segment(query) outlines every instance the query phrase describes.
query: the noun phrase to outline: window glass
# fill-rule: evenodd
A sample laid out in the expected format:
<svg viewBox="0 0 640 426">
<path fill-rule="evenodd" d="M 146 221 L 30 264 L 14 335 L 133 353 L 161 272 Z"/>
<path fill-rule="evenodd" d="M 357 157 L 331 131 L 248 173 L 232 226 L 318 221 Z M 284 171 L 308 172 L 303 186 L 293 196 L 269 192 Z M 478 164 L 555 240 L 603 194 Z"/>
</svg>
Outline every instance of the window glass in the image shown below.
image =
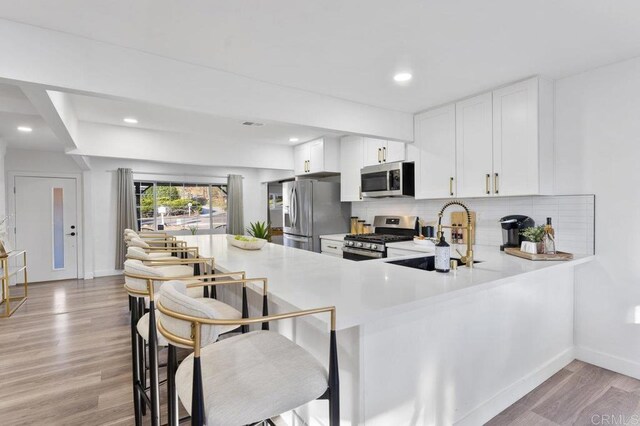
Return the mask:
<svg viewBox="0 0 640 426">
<path fill-rule="evenodd" d="M 178 231 L 194 233 L 226 233 L 226 214 L 227 206 L 226 185 L 215 185 L 174 182 L 148 182 L 136 181 L 137 210 L 139 222 L 141 229 L 163 229 L 167 231 Z"/>
</svg>

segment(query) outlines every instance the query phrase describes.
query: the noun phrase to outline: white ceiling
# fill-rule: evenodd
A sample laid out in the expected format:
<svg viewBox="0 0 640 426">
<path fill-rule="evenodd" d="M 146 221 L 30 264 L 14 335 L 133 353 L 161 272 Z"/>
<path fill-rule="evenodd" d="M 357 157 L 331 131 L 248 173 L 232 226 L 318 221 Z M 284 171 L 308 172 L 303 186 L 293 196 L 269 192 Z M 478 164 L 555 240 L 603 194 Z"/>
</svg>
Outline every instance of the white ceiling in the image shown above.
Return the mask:
<svg viewBox="0 0 640 426">
<path fill-rule="evenodd" d="M 52 151 L 61 151 L 65 149 L 43 119 L 38 113 L 19 87 L 0 83 L 0 139 L 7 142 L 8 147 L 23 149 L 30 149 Z M 30 127 L 34 130 L 29 133 L 24 133 L 17 130 L 17 126 L 25 126 Z"/>
<path fill-rule="evenodd" d="M 402 0 L 393 2 L 382 0 L 332 0 L 316 1 L 282 0 L 260 1 L 254 0 L 232 1 L 192 0 L 186 3 L 167 0 L 56 1 L 44 0 L 0 0 L 0 17 L 74 34 L 251 77 L 260 80 L 397 110 L 413 112 L 535 74 L 557 78 L 605 64 L 640 55 L 640 2 L 636 0 L 494 0 L 490 1 L 464 0 Z M 414 74 L 414 80 L 404 87 L 394 84 L 391 77 L 395 72 L 407 70 Z"/>
<path fill-rule="evenodd" d="M 91 122 L 151 130 L 199 135 L 236 144 L 255 143 L 286 145 L 295 145 L 330 133 L 325 130 L 314 129 L 309 127 L 277 123 L 266 123 L 262 126 L 258 127 L 242 125 L 243 120 L 215 116 L 208 114 L 163 107 L 130 101 L 117 100 L 73 94 L 68 94 L 74 107 L 75 114 L 79 121 Z M 127 124 L 122 121 L 126 116 L 138 119 L 138 124 Z M 299 142 L 290 142 L 290 138 L 299 138 Z"/>
</svg>

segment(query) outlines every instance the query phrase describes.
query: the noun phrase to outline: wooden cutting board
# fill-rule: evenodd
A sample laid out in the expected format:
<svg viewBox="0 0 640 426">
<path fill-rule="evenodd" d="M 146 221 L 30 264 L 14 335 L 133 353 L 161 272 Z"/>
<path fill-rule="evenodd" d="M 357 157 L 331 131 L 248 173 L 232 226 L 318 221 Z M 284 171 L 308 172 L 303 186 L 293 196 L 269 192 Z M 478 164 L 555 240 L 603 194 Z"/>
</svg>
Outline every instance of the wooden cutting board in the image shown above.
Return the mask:
<svg viewBox="0 0 640 426">
<path fill-rule="evenodd" d="M 522 251 L 518 248 L 510 247 L 506 247 L 504 250 L 505 253 L 522 258 L 534 261 L 565 261 L 573 259 L 573 254 L 564 252 L 558 252 L 555 254 L 535 254 L 527 253 Z"/>
</svg>

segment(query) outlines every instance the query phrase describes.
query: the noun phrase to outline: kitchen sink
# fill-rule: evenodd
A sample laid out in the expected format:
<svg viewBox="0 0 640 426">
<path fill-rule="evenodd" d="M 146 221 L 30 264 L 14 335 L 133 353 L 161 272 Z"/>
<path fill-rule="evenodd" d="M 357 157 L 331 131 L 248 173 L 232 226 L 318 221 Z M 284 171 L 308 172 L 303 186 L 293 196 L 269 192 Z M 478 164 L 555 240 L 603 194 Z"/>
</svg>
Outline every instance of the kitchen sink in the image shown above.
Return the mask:
<svg viewBox="0 0 640 426">
<path fill-rule="evenodd" d="M 387 263 L 418 269 L 429 271 L 435 271 L 435 255 L 428 256 L 415 258 L 389 261 Z M 464 266 L 460 259 L 452 258 L 451 260 L 457 262 L 458 266 Z M 474 263 L 481 263 L 478 261 L 474 261 Z"/>
</svg>

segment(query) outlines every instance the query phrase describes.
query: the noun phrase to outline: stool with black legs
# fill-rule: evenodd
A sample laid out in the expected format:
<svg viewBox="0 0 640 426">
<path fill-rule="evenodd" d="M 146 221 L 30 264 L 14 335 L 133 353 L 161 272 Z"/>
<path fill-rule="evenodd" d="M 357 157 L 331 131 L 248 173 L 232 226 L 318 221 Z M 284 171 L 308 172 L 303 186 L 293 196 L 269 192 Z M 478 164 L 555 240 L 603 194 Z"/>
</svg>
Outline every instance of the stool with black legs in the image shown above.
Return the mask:
<svg viewBox="0 0 640 426">
<path fill-rule="evenodd" d="M 172 279 L 182 279 L 189 283 L 201 283 L 202 286 L 194 287 L 189 293 L 189 297 L 203 297 L 203 286 L 210 285 L 207 281 L 220 278 L 229 279 L 236 277 L 244 278 L 244 272 L 237 272 L 225 274 L 193 275 L 193 269 L 186 263 L 197 264 L 211 265 L 211 259 L 182 259 L 175 258 L 167 260 L 159 259 L 143 263 L 141 260 L 129 259 L 125 262 L 125 288 L 128 292 L 132 308 L 131 317 L 131 324 L 134 407 L 136 424 L 140 424 L 146 405 L 150 407 L 152 425 L 160 425 L 159 402 L 158 357 L 158 345 L 166 346 L 166 342 L 159 341 L 155 321 L 154 295 L 165 281 Z M 226 304 L 210 298 L 204 298 L 203 303 L 213 306 L 227 318 L 241 318 L 241 312 Z M 150 383 L 148 395 L 146 394 L 145 354 L 145 344 L 148 344 L 149 372 Z M 240 326 L 225 326 L 225 332 L 229 332 Z M 145 299 L 148 300 L 149 308 L 145 314 Z"/>
<path fill-rule="evenodd" d="M 250 425 L 262 422 L 316 399 L 328 399 L 330 426 L 338 426 L 340 422 L 338 365 L 334 306 L 259 317 L 234 320 L 224 319 L 215 311 L 201 304 L 200 300 L 187 297 L 187 289 L 198 284 L 188 284 L 178 281 L 169 281 L 162 286 L 158 299 L 158 330 L 167 339 L 170 349 L 174 346 L 191 347 L 194 352 L 182 361 L 175 373 L 175 386 L 178 397 L 191 416 L 191 424 L 196 426 L 211 425 Z M 206 344 L 217 339 L 218 327 L 233 324 L 267 324 L 272 321 L 299 317 L 321 313 L 331 313 L 329 368 L 328 373 L 321 363 L 305 350 L 282 335 L 267 330 L 255 331 L 221 340 L 214 344 Z M 177 410 L 177 405 L 170 404 L 169 411 Z M 174 367 L 170 364 L 168 374 L 172 373 Z M 222 280 L 215 285 L 224 285 Z"/>
</svg>

